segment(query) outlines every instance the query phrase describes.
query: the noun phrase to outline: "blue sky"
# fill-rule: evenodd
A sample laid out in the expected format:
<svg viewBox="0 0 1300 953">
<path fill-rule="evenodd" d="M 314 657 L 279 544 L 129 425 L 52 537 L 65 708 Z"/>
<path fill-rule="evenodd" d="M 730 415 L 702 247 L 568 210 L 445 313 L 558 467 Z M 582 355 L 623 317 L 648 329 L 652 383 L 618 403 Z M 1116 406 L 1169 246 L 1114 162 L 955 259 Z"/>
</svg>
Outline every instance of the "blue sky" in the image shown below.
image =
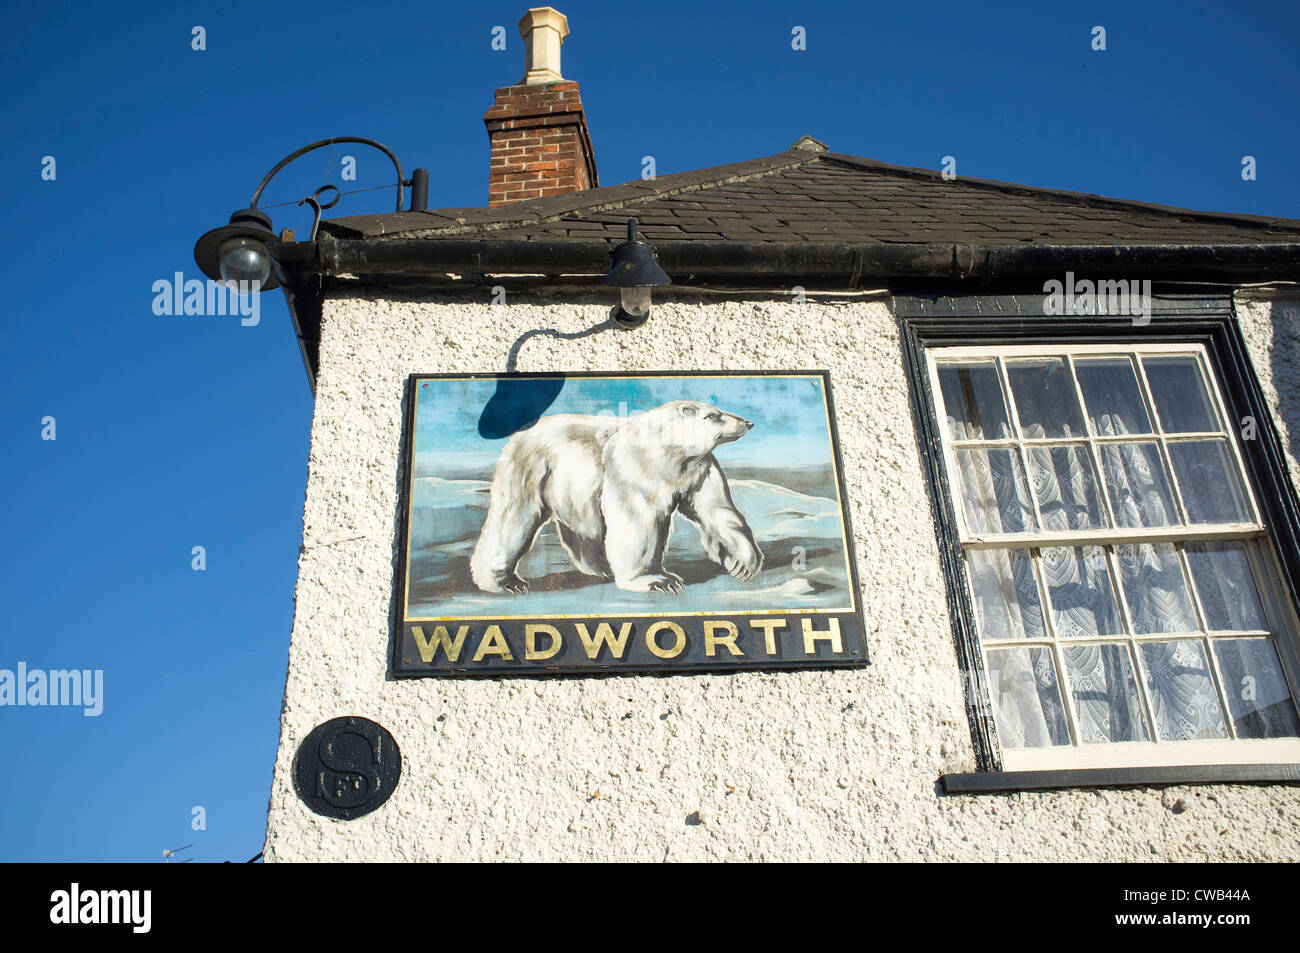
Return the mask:
<svg viewBox="0 0 1300 953">
<path fill-rule="evenodd" d="M 244 205 L 261 175 L 293 148 L 330 135 L 364 135 L 388 143 L 408 167 L 430 168 L 432 207 L 485 203 L 488 143 L 481 119 L 495 89 L 523 76 L 523 48 L 514 27 L 528 3 L 226 3 L 24 4 L 9 7 L 2 36 L 6 148 L 0 154 L 6 294 L 0 314 L 0 540 L 0 667 L 104 669 L 105 711 L 97 718 L 52 708 L 0 708 L 0 757 L 8 782 L 0 799 L 0 859 L 160 859 L 161 849 L 189 843 L 197 860 L 244 860 L 261 850 L 290 632 L 312 403 L 282 296 L 266 293 L 256 327 L 229 317 L 155 316 L 151 284 L 179 272 L 194 278 L 193 241 Z M 838 151 L 931 169 L 952 154 L 960 174 L 1206 209 L 1300 217 L 1298 5 L 1288 2 L 893 3 L 658 3 L 648 6 L 582 1 L 559 4 L 571 23 L 563 72 L 580 83 L 603 184 L 636 179 L 648 154 L 661 175 L 775 153 L 809 133 Z M 338 175 L 340 154 L 304 157 L 271 185 L 263 205 L 295 201 Z M 357 148 L 357 188 L 391 184 L 393 174 L 380 154 Z M 391 191 L 347 196 L 337 215 L 391 209 Z M 293 206 L 271 209 L 277 226 L 308 230 L 310 214 Z M 1257 157 L 1258 180 L 1241 180 L 1242 156 Z M 507 26 L 508 50 L 491 50 L 491 29 Z M 1090 49 L 1093 26 L 1107 28 L 1107 51 Z M 192 26 L 206 27 L 206 51 L 191 50 Z M 206 547 L 206 571 L 191 570 L 192 547 Z M 806 28 L 807 50 L 791 50 L 792 27 Z M 56 179 L 41 180 L 42 157 L 55 157 Z M 206 830 L 191 829 L 193 807 L 206 808 Z M 56 418 L 56 441 L 40 439 L 46 416 Z"/>
</svg>

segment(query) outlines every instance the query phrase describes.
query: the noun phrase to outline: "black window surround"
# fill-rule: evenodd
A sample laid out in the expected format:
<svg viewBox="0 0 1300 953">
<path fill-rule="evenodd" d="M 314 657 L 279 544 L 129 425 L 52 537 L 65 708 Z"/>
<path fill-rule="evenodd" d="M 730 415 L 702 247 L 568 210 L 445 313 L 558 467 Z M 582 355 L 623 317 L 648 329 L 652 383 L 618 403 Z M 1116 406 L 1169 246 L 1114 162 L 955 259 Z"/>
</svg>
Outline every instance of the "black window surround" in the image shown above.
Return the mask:
<svg viewBox="0 0 1300 953">
<path fill-rule="evenodd" d="M 1149 323 L 1138 327 L 1130 316 L 1045 316 L 1043 293 L 954 296 L 911 294 L 894 297 L 920 452 L 929 491 L 959 666 L 967 681 L 966 702 L 977 771 L 943 776 L 940 784 L 947 795 L 1104 787 L 1125 787 L 1215 783 L 1300 784 L 1300 764 L 1263 764 L 1003 771 L 1002 760 L 964 568 L 964 557 L 943 457 L 942 434 L 927 370 L 927 348 L 950 346 L 1001 346 L 1010 344 L 1115 343 L 1186 341 L 1202 344 L 1221 388 L 1225 409 L 1235 421 L 1254 418 L 1257 438 L 1241 442 L 1244 462 L 1276 551 L 1292 605 L 1300 605 L 1300 505 L 1291 482 L 1282 443 L 1257 378 L 1228 294 L 1155 293 Z"/>
</svg>

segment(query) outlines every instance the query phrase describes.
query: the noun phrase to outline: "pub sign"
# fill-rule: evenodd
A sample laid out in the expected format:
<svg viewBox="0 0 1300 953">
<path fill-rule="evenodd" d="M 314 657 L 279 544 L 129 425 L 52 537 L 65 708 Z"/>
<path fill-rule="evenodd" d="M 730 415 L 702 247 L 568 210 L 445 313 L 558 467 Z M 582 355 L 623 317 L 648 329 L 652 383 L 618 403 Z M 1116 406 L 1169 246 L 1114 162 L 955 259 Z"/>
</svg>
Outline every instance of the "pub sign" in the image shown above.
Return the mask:
<svg viewBox="0 0 1300 953">
<path fill-rule="evenodd" d="M 394 675 L 522 675 L 802 668 L 865 665 L 867 655 L 828 372 L 585 374 L 413 375 L 408 382 L 398 628 L 392 665 Z"/>
</svg>

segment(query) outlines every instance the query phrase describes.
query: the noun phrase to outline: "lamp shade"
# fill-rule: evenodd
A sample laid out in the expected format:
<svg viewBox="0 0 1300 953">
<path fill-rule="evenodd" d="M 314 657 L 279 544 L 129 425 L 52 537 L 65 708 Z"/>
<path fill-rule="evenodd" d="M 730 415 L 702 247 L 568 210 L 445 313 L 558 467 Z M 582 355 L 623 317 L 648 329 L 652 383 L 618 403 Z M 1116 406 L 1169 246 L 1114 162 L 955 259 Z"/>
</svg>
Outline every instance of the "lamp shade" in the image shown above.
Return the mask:
<svg viewBox="0 0 1300 953">
<path fill-rule="evenodd" d="M 222 273 L 222 248 L 226 245 L 227 253 L 237 249 L 245 260 L 256 256 L 256 246 L 261 244 L 269 260 L 273 248 L 278 242 L 273 231 L 270 217 L 259 210 L 250 208 L 238 211 L 231 216 L 229 224 L 209 231 L 199 238 L 194 249 L 195 262 L 206 276 L 215 281 L 222 281 L 226 278 Z M 273 266 L 259 288 L 264 291 L 280 287 Z M 246 241 L 229 244 L 232 239 L 243 239 Z"/>
<path fill-rule="evenodd" d="M 604 284 L 620 287 L 645 287 L 669 285 L 672 281 L 658 264 L 657 255 L 651 246 L 637 238 L 635 219 L 630 219 L 628 223 L 628 241 L 616 248 L 612 254 L 609 273 L 602 279 Z"/>
</svg>

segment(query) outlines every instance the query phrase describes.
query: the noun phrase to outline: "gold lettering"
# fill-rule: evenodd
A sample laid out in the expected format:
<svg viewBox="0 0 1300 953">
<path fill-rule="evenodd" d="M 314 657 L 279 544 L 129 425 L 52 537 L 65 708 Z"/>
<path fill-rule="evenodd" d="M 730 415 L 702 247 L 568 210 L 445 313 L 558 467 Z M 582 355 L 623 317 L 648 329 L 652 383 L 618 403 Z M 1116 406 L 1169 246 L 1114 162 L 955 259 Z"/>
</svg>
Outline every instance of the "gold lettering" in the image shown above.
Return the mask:
<svg viewBox="0 0 1300 953">
<path fill-rule="evenodd" d="M 832 616 L 828 618 L 829 625 L 828 630 L 823 632 L 814 631 L 812 627 L 812 620 L 809 616 L 802 619 L 802 624 L 804 647 L 805 654 L 811 655 L 816 653 L 815 641 L 820 640 L 829 640 L 833 652 L 839 654 L 843 652 L 838 618 Z"/>
<path fill-rule="evenodd" d="M 628 639 L 632 630 L 632 623 L 626 622 L 621 625 L 617 640 L 613 635 L 611 626 L 607 623 L 600 623 L 597 627 L 595 638 L 590 635 L 585 624 L 581 623 L 575 623 L 575 627 L 589 659 L 596 659 L 602 644 L 608 645 L 614 658 L 621 659 L 625 650 Z"/>
<path fill-rule="evenodd" d="M 645 635 L 646 646 L 651 653 L 660 658 L 667 659 L 674 658 L 681 654 L 685 646 L 686 640 L 685 632 L 676 622 L 663 620 L 653 624 L 647 628 Z M 667 629 L 674 633 L 675 641 L 671 649 L 660 648 L 656 640 L 657 633 Z"/>
<path fill-rule="evenodd" d="M 457 661 L 469 629 L 468 625 L 459 626 L 454 641 L 450 638 L 447 626 L 439 625 L 434 628 L 432 639 L 426 639 L 422 628 L 414 625 L 412 629 L 422 661 L 429 663 L 434 660 L 438 646 L 442 646 L 449 661 L 453 662 Z"/>
<path fill-rule="evenodd" d="M 543 660 L 551 658 L 559 652 L 562 645 L 562 640 L 559 630 L 554 626 L 543 624 L 530 624 L 525 627 L 526 660 Z M 551 643 L 548 648 L 540 651 L 536 649 L 536 636 L 540 632 L 550 637 Z"/>
<path fill-rule="evenodd" d="M 488 627 L 474 655 L 473 661 L 477 662 L 481 660 L 487 655 L 491 654 L 499 656 L 505 660 L 513 660 L 512 654 L 499 625 L 493 624 Z"/>
<path fill-rule="evenodd" d="M 730 621 L 720 620 L 710 620 L 703 623 L 705 636 L 706 656 L 716 656 L 716 646 L 721 645 L 726 647 L 732 656 L 743 656 L 744 654 L 735 643 L 739 633 L 736 625 Z M 728 633 L 723 636 L 716 635 L 714 630 L 723 630 Z"/>
<path fill-rule="evenodd" d="M 762 618 L 749 620 L 750 627 L 764 631 L 766 654 L 776 656 L 777 652 L 775 629 L 785 629 L 787 624 L 785 619 Z"/>
</svg>

